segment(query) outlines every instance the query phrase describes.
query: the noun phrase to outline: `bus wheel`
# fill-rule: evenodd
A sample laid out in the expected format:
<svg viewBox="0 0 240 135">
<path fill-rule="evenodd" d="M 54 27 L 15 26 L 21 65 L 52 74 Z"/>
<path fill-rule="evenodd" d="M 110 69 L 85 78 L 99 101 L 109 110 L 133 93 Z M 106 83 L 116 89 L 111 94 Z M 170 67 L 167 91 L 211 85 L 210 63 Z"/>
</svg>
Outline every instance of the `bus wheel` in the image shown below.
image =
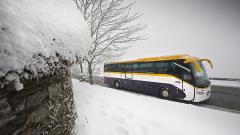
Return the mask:
<svg viewBox="0 0 240 135">
<path fill-rule="evenodd" d="M 164 88 L 162 88 L 159 93 L 159 94 L 161 97 L 169 99 L 171 97 L 170 92 L 168 89 Z"/>
<path fill-rule="evenodd" d="M 116 89 L 120 89 L 120 85 L 119 81 L 115 81 L 114 86 Z"/>
</svg>

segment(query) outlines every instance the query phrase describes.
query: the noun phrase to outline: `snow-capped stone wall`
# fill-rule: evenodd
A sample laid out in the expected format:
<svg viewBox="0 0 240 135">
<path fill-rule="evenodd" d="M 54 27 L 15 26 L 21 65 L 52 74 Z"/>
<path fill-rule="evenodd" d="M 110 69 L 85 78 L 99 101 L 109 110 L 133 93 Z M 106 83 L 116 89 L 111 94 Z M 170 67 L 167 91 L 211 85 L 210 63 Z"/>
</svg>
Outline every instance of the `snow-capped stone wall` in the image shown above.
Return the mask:
<svg viewBox="0 0 240 135">
<path fill-rule="evenodd" d="M 0 90 L 0 135 L 17 134 L 32 134 L 36 135 L 41 134 L 50 134 L 54 135 L 61 134 L 67 135 L 72 133 L 74 122 L 76 116 L 74 112 L 73 100 L 72 85 L 69 70 L 60 70 L 58 75 L 48 76 L 43 77 L 39 79 L 27 80 L 23 82 L 24 88 L 20 91 L 16 91 L 13 85 L 9 85 L 5 88 Z"/>
<path fill-rule="evenodd" d="M 76 61 L 76 57 L 80 56 L 85 52 L 85 48 L 89 45 L 90 38 L 87 25 L 75 4 L 72 0 L 6 0 L 0 0 L 0 87 L 2 88 L 9 83 L 13 82 L 16 89 L 20 91 L 23 87 L 20 78 L 30 79 L 33 78 L 48 74 L 52 74 L 56 68 L 59 68 L 57 63 L 64 61 L 69 63 L 73 63 Z"/>
<path fill-rule="evenodd" d="M 50 134 L 54 135 L 59 134 L 71 134 L 74 123 L 75 116 L 74 112 L 70 71 L 69 67 L 85 52 L 85 48 L 89 45 L 90 39 L 87 25 L 75 4 L 72 0 L 0 0 L 0 134 L 6 135 L 11 134 Z"/>
</svg>

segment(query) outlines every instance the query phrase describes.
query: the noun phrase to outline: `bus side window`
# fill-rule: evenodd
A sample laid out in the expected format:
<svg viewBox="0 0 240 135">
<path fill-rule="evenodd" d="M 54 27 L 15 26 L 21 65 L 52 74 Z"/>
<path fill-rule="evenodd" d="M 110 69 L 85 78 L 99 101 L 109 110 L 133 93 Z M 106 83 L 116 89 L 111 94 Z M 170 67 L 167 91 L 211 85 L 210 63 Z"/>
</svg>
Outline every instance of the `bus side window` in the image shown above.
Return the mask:
<svg viewBox="0 0 240 135">
<path fill-rule="evenodd" d="M 104 67 L 104 71 L 107 72 L 109 72 L 110 68 L 110 64 L 106 64 Z"/>
<path fill-rule="evenodd" d="M 191 71 L 189 65 L 184 64 L 180 62 L 170 62 L 168 69 L 168 73 L 177 77 L 178 78 L 183 80 L 189 83 L 193 83 L 191 82 L 193 81 Z"/>
<path fill-rule="evenodd" d="M 120 68 L 119 69 L 119 64 L 114 64 L 114 72 L 119 72 Z"/>
<path fill-rule="evenodd" d="M 181 74 L 182 72 L 182 79 L 187 82 L 190 83 L 194 82 L 193 81 L 192 73 L 190 69 L 190 66 L 186 64 L 181 65 L 185 67 L 185 69 L 182 69 Z"/>
<path fill-rule="evenodd" d="M 114 71 L 113 66 L 113 64 L 110 64 L 109 67 L 109 72 L 113 72 Z"/>
<path fill-rule="evenodd" d="M 119 72 L 125 72 L 125 65 L 123 64 L 119 64 Z"/>
<path fill-rule="evenodd" d="M 190 73 L 183 70 L 182 75 L 183 80 L 187 82 L 191 82 L 192 81 L 192 77 Z"/>
<path fill-rule="evenodd" d="M 155 69 L 154 67 L 155 73 L 162 74 L 166 74 L 167 73 L 167 69 L 169 64 L 168 62 L 156 62 L 155 65 Z"/>
<path fill-rule="evenodd" d="M 138 63 L 138 70 L 137 68 L 138 72 L 143 73 L 154 73 L 154 63 L 152 62 L 145 62 L 141 63 Z"/>
<path fill-rule="evenodd" d="M 115 64 L 111 64 L 111 72 L 116 72 L 116 68 L 115 70 L 116 65 Z"/>
<path fill-rule="evenodd" d="M 132 72 L 132 64 L 126 64 L 125 67 L 125 71 L 129 73 Z"/>
<path fill-rule="evenodd" d="M 180 67 L 177 66 L 173 63 L 175 62 L 170 62 L 168 68 L 168 74 L 175 76 L 179 78 L 181 78 L 181 71 Z"/>
<path fill-rule="evenodd" d="M 139 72 L 138 69 L 138 63 L 133 63 L 132 68 L 132 72 L 137 72 L 135 73 Z"/>
</svg>

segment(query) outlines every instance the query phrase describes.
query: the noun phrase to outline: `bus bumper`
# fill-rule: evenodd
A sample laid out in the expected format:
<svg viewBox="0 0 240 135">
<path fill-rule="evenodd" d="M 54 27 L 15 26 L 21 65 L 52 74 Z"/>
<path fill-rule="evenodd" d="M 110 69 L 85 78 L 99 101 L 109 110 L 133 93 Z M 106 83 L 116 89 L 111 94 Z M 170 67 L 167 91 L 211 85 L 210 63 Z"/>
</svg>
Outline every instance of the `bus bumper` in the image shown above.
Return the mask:
<svg viewBox="0 0 240 135">
<path fill-rule="evenodd" d="M 209 99 L 211 94 L 211 87 L 207 87 L 209 88 L 196 88 L 195 91 L 195 97 L 193 101 L 194 102 L 201 102 Z"/>
</svg>

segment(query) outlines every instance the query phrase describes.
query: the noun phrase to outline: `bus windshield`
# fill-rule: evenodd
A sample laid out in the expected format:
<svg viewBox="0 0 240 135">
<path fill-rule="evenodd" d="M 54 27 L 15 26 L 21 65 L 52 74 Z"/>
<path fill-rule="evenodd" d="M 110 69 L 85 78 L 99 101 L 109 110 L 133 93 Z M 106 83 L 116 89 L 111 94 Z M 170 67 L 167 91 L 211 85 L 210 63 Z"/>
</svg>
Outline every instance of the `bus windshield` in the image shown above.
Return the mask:
<svg viewBox="0 0 240 135">
<path fill-rule="evenodd" d="M 200 71 L 197 71 L 197 70 L 193 63 L 190 64 L 192 69 L 193 69 L 193 72 L 195 80 L 195 86 L 198 87 L 208 87 L 210 84 L 210 82 L 205 68 L 203 64 L 201 63 L 203 62 L 198 62 L 198 63 L 200 66 Z"/>
</svg>

